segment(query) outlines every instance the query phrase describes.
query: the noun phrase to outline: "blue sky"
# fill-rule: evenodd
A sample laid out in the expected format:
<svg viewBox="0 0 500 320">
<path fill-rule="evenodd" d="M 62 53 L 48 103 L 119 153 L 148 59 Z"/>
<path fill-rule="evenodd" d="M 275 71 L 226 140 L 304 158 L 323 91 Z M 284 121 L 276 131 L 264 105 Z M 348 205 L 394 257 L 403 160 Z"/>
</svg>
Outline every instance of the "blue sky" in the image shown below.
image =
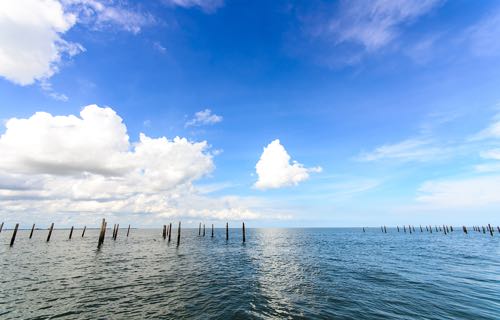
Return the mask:
<svg viewBox="0 0 500 320">
<path fill-rule="evenodd" d="M 61 224 L 93 223 L 103 216 L 146 226 L 179 219 L 194 225 L 199 221 L 249 221 L 251 226 L 352 226 L 388 224 L 499 223 L 500 191 L 500 5 L 495 1 L 300 1 L 159 0 L 139 2 L 86 0 L 42 1 L 25 0 L 0 4 L 0 105 L 1 128 L 0 152 L 6 155 L 0 162 L 0 202 L 3 220 L 25 222 L 54 220 Z M 130 140 L 122 145 L 125 129 Z M 35 116 L 35 112 L 46 112 L 48 116 Z"/>
</svg>

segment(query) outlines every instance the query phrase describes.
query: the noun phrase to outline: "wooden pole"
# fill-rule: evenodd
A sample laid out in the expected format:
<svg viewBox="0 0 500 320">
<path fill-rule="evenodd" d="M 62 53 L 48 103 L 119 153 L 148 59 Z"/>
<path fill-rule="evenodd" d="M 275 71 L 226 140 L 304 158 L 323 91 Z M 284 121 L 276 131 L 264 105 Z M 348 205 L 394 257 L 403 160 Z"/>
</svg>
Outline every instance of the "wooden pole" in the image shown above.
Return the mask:
<svg viewBox="0 0 500 320">
<path fill-rule="evenodd" d="M 432 234 L 433 230 L 432 232 L 432 226 L 429 226 L 430 233 Z"/>
<path fill-rule="evenodd" d="M 212 223 L 211 234 L 212 239 L 214 236 L 214 226 Z"/>
<path fill-rule="evenodd" d="M 172 223 L 170 223 L 169 226 L 168 241 L 169 242 L 171 241 L 172 227 Z"/>
<path fill-rule="evenodd" d="M 70 232 L 69 237 L 70 241 L 71 240 L 74 228 L 72 225 Z"/>
<path fill-rule="evenodd" d="M 205 224 L 203 224 L 203 237 L 205 237 Z"/>
<path fill-rule="evenodd" d="M 384 233 L 387 233 L 387 230 L 385 224 L 384 227 Z"/>
<path fill-rule="evenodd" d="M 467 230 L 466 226 L 463 226 L 463 231 L 466 235 L 468 233 Z"/>
<path fill-rule="evenodd" d="M 127 237 L 129 237 L 130 228 L 130 224 L 129 223 L 127 233 Z"/>
<path fill-rule="evenodd" d="M 245 243 L 246 239 L 246 235 L 245 224 L 243 221 L 242 225 L 242 229 L 243 243 Z"/>
<path fill-rule="evenodd" d="M 32 226 L 32 228 L 30 234 L 29 239 L 31 239 L 34 231 L 35 225 L 34 223 Z"/>
<path fill-rule="evenodd" d="M 105 231 L 106 223 L 104 217 L 102 220 L 100 231 L 98 242 L 98 249 L 103 244 Z"/>
<path fill-rule="evenodd" d="M 493 229 L 490 224 L 488 224 L 489 232 L 490 230 L 490 235 L 493 236 Z"/>
<path fill-rule="evenodd" d="M 4 223 L 3 221 L 0 225 L 0 234 L 3 228 Z"/>
<path fill-rule="evenodd" d="M 397 226 L 397 231 L 400 232 L 399 226 Z"/>
<path fill-rule="evenodd" d="M 412 234 L 412 228 L 409 224 L 409 228 L 407 229 L 409 229 L 409 233 Z"/>
<path fill-rule="evenodd" d="M 162 236 L 165 241 L 167 234 L 166 228 L 167 229 L 166 225 L 163 225 L 163 229 Z"/>
<path fill-rule="evenodd" d="M 403 225 L 404 233 L 406 233 L 406 229 L 405 225 Z"/>
<path fill-rule="evenodd" d="M 365 232 L 365 228 L 363 226 L 363 232 Z"/>
<path fill-rule="evenodd" d="M 115 232 L 114 240 L 116 241 L 119 230 L 119 224 L 117 224 Z"/>
<path fill-rule="evenodd" d="M 83 238 L 85 234 L 86 228 L 86 226 L 84 226 L 81 237 Z"/>
<path fill-rule="evenodd" d="M 48 236 L 46 241 L 49 242 L 50 240 L 54 225 L 54 223 L 52 223 L 50 228 L 49 231 Z"/>
<path fill-rule="evenodd" d="M 229 238 L 228 227 L 228 222 L 226 222 L 226 240 L 227 242 Z"/>
<path fill-rule="evenodd" d="M 450 231 L 453 232 L 454 230 L 453 231 L 453 226 L 450 226 Z"/>
<path fill-rule="evenodd" d="M 177 245 L 178 247 L 180 243 L 181 233 L 181 222 L 179 221 L 178 228 L 177 241 Z"/>
<path fill-rule="evenodd" d="M 199 237 L 201 234 L 201 221 L 199 224 Z"/>
<path fill-rule="evenodd" d="M 500 234 L 500 226 L 497 226 L 497 229 Z"/>
<path fill-rule="evenodd" d="M 420 224 L 420 230 L 422 234 L 423 231 L 422 226 Z"/>
<path fill-rule="evenodd" d="M 15 226 L 12 236 L 10 243 L 11 248 L 12 247 L 14 243 L 17 233 L 19 225 L 18 222 Z"/>
</svg>

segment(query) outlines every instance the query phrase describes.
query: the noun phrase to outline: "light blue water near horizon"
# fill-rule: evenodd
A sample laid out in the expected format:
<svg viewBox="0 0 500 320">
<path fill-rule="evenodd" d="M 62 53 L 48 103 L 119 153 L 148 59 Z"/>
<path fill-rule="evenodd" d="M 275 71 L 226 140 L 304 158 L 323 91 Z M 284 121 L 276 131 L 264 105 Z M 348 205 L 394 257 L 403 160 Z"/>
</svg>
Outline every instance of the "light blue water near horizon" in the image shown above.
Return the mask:
<svg viewBox="0 0 500 320">
<path fill-rule="evenodd" d="M 101 250 L 96 249 L 98 230 L 87 230 L 84 238 L 80 238 L 81 230 L 75 230 L 72 241 L 67 239 L 69 230 L 55 230 L 49 243 L 45 241 L 48 230 L 36 230 L 33 239 L 28 239 L 29 230 L 19 230 L 14 247 L 8 247 L 12 231 L 3 230 L 0 236 L 0 319 L 34 319 L 57 318 L 80 319 L 110 318 L 117 319 L 144 318 L 162 318 L 227 319 L 231 318 L 404 319 L 498 319 L 500 314 L 500 238 L 497 232 L 492 236 L 470 230 L 467 235 L 457 228 L 451 234 L 418 232 L 411 234 L 391 228 L 384 234 L 377 228 L 367 228 L 365 233 L 359 228 L 269 229 L 247 229 L 247 243 L 241 243 L 241 229 L 230 229 L 230 240 L 226 243 L 224 229 L 217 229 L 212 239 L 208 229 L 205 237 L 198 237 L 198 229 L 183 229 L 180 247 L 175 246 L 176 229 L 174 227 L 171 244 L 163 240 L 159 229 L 132 229 L 129 239 L 125 237 L 126 230 L 121 229 L 116 242 L 111 239 L 110 229 Z"/>
</svg>

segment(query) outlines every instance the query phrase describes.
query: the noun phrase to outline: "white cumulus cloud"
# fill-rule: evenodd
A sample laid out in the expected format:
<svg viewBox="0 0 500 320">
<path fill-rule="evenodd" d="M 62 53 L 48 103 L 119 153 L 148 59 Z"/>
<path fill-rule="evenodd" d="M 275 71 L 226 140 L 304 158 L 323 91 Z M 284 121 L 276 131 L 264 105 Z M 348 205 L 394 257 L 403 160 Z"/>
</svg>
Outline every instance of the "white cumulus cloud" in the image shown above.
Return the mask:
<svg viewBox="0 0 500 320">
<path fill-rule="evenodd" d="M 217 123 L 221 122 L 223 119 L 223 117 L 212 113 L 211 109 L 206 109 L 195 113 L 194 117 L 188 121 L 187 121 L 185 125 L 186 127 L 191 126 L 211 125 Z"/>
<path fill-rule="evenodd" d="M 307 168 L 296 161 L 290 162 L 291 158 L 287 151 L 281 144 L 279 139 L 276 139 L 264 148 L 262 155 L 256 165 L 256 172 L 258 176 L 258 180 L 255 184 L 255 187 L 259 189 L 267 189 L 298 185 L 299 183 L 308 179 L 311 172 L 321 172 L 321 167 Z"/>
<path fill-rule="evenodd" d="M 81 24 L 94 29 L 102 29 L 107 26 L 116 26 L 128 32 L 138 33 L 144 25 L 152 24 L 155 20 L 150 14 L 144 13 L 139 10 L 131 10 L 122 2 L 90 0 L 18 0 L 12 1 L 0 1 L 0 76 L 14 83 L 21 85 L 30 85 L 37 81 L 42 81 L 42 90 L 46 91 L 51 96 L 60 100 L 68 100 L 65 96 L 55 92 L 46 80 L 58 72 L 62 61 L 66 58 L 76 55 L 86 50 L 81 44 L 64 39 L 65 34 L 76 24 Z"/>
<path fill-rule="evenodd" d="M 57 0 L 17 0 L 15 1 L 0 1 L 0 76 L 20 85 L 28 85 L 39 79 L 48 78 L 57 72 L 59 63 L 64 54 L 72 56 L 84 50 L 79 44 L 68 42 L 61 37 L 76 23 L 76 16 L 70 13 L 65 12 L 63 6 Z"/>
<path fill-rule="evenodd" d="M 170 139 L 165 137 L 153 138 L 141 133 L 138 142 L 130 142 L 126 126 L 113 109 L 89 105 L 81 110 L 80 115 L 54 116 L 45 112 L 38 112 L 26 119 L 7 119 L 5 132 L 0 138 L 0 205 L 5 213 L 25 215 L 35 212 L 52 216 L 57 214 L 94 215 L 111 214 L 144 213 L 161 217 L 201 217 L 217 219 L 255 218 L 261 216 L 251 208 L 259 202 L 238 197 L 209 198 L 198 192 L 194 182 L 211 173 L 215 167 L 207 142 L 193 142 L 181 137 Z"/>
</svg>

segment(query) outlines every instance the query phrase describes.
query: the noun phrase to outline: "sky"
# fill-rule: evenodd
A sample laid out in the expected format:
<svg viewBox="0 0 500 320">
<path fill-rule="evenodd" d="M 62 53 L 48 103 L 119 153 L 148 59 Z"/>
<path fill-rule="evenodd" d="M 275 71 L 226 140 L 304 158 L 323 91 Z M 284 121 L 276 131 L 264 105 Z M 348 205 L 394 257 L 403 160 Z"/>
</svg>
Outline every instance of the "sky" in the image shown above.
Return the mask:
<svg viewBox="0 0 500 320">
<path fill-rule="evenodd" d="M 249 227 L 334 227 L 415 224 L 500 224 L 500 3 L 496 1 L 395 0 L 285 1 L 187 0 L 7 0 L 0 3 L 0 220 L 25 226 L 55 222 L 57 226 L 98 225 L 100 219 L 142 227 L 156 227 L 179 219 L 188 226 L 197 226 L 198 222 L 235 225 L 245 221 Z"/>
</svg>

